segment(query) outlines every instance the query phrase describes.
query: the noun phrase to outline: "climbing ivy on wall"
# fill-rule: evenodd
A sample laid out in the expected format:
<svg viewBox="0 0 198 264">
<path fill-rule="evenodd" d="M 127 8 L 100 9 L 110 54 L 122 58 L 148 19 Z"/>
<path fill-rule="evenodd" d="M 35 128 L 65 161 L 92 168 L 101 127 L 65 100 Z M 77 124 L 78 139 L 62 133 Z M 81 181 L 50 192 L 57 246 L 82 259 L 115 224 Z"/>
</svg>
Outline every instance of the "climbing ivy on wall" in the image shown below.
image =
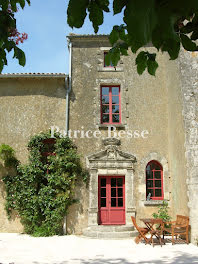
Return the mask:
<svg viewBox="0 0 198 264">
<path fill-rule="evenodd" d="M 10 175 L 5 175 L 3 179 L 6 190 L 6 209 L 9 217 L 14 209 L 17 211 L 22 223 L 24 226 L 24 231 L 35 236 L 45 236 L 58 235 L 62 234 L 63 218 L 67 213 L 69 206 L 77 201 L 74 197 L 74 190 L 78 181 L 88 181 L 88 172 L 82 168 L 79 155 L 77 153 L 77 149 L 69 138 L 61 138 L 59 134 L 56 134 L 54 139 L 50 138 L 50 132 L 46 133 L 41 133 L 38 135 L 32 137 L 28 144 L 29 156 L 29 163 L 26 165 L 18 165 L 16 168 L 16 174 L 14 177 Z"/>
</svg>

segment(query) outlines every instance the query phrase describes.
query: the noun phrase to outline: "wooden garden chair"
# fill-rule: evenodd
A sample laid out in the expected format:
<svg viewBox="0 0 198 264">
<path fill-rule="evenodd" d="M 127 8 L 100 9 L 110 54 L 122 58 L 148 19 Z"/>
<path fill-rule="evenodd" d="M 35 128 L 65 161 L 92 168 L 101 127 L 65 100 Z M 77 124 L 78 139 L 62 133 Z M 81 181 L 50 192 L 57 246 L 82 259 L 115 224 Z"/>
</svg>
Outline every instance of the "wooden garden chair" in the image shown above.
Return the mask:
<svg viewBox="0 0 198 264">
<path fill-rule="evenodd" d="M 177 215 L 176 217 L 176 221 L 167 222 L 164 224 L 168 224 L 172 226 L 170 227 L 164 227 L 163 236 L 164 239 L 165 233 L 171 234 L 172 236 L 172 244 L 176 243 L 174 237 L 176 237 L 176 241 L 179 236 L 185 237 L 184 241 L 188 244 L 189 244 L 188 231 L 189 233 L 189 217 L 180 215 Z"/>
<path fill-rule="evenodd" d="M 146 235 L 149 231 L 149 229 L 148 228 L 144 228 L 140 227 L 137 225 L 135 217 L 131 216 L 131 217 L 133 224 L 138 232 L 140 233 L 138 235 L 135 239 L 135 243 L 137 243 L 138 244 L 143 238 L 144 240 L 146 243 L 146 244 L 150 243 L 150 239 L 147 238 Z"/>
</svg>

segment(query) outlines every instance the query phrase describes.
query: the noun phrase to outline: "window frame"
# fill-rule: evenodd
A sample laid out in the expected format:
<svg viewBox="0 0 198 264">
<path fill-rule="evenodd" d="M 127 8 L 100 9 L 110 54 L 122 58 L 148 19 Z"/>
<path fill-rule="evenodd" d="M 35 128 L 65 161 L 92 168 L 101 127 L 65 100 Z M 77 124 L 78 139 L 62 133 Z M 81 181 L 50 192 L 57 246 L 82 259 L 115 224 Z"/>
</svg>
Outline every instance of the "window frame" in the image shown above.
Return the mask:
<svg viewBox="0 0 198 264">
<path fill-rule="evenodd" d="M 106 125 L 120 125 L 121 123 L 121 100 L 120 85 L 101 85 L 100 88 L 100 123 Z M 119 93 L 118 95 L 119 99 L 119 103 L 117 104 L 112 104 L 112 86 L 113 88 L 115 87 L 119 88 Z M 102 88 L 105 88 L 103 87 L 108 87 L 109 89 L 109 94 L 108 92 L 109 100 L 109 104 L 103 104 L 102 101 L 102 96 L 103 96 L 102 92 Z M 116 115 L 119 115 L 119 122 L 113 122 L 113 116 L 112 105 L 119 105 L 119 114 Z M 103 113 L 104 115 L 102 108 L 103 105 L 109 105 L 109 122 L 103 122 Z"/>
<path fill-rule="evenodd" d="M 164 200 L 163 181 L 163 167 L 159 162 L 155 160 L 152 160 L 147 163 L 145 172 L 146 178 L 146 199 L 147 197 L 148 189 L 152 189 L 154 194 L 154 196 L 151 196 L 150 199 L 153 200 Z M 160 179 L 161 183 L 161 187 L 156 187 L 155 184 L 156 179 L 154 175 L 156 174 L 153 174 L 157 171 L 160 171 L 161 177 Z M 160 170 L 152 169 L 153 170 L 148 170 L 147 167 L 152 164 L 155 164 L 160 167 Z M 160 189 L 161 191 L 161 196 L 159 197 L 160 196 L 155 196 L 155 191 L 156 189 Z M 152 179 L 147 179 L 147 171 L 151 171 L 152 173 Z M 153 180 L 153 185 L 152 187 L 148 187 L 147 185 L 147 181 L 149 180 Z M 157 180 L 159 180 L 158 178 Z"/>
</svg>

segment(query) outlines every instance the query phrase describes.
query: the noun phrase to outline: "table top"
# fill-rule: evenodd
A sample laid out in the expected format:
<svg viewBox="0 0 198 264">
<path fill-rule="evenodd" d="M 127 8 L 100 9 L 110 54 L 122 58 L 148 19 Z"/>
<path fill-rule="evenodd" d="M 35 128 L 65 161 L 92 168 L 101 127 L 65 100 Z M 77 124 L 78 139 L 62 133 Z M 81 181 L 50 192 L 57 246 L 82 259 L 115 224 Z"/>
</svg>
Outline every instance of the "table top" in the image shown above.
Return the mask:
<svg viewBox="0 0 198 264">
<path fill-rule="evenodd" d="M 142 221 L 146 223 L 152 223 L 159 222 L 159 220 L 160 220 L 164 221 L 160 218 L 161 219 L 157 218 L 159 219 L 153 218 L 142 218 L 144 219 L 139 219 Z"/>
</svg>

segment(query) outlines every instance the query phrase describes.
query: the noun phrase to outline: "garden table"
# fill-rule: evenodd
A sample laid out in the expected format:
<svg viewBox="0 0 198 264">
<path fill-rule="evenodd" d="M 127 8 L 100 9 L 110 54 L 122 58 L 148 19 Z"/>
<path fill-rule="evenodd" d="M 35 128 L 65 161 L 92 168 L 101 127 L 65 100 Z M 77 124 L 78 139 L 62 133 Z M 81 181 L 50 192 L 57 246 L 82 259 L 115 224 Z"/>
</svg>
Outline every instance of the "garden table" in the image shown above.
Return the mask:
<svg viewBox="0 0 198 264">
<path fill-rule="evenodd" d="M 146 226 L 149 230 L 150 234 L 151 232 L 151 237 L 148 241 L 148 243 L 151 243 L 151 239 L 153 243 L 153 236 L 155 236 L 160 242 L 161 245 L 161 236 L 163 232 L 163 229 L 164 223 L 162 219 L 148 218 L 144 218 L 146 219 L 141 219 L 139 220 L 143 221 Z M 159 226 L 156 228 L 155 224 Z"/>
</svg>

